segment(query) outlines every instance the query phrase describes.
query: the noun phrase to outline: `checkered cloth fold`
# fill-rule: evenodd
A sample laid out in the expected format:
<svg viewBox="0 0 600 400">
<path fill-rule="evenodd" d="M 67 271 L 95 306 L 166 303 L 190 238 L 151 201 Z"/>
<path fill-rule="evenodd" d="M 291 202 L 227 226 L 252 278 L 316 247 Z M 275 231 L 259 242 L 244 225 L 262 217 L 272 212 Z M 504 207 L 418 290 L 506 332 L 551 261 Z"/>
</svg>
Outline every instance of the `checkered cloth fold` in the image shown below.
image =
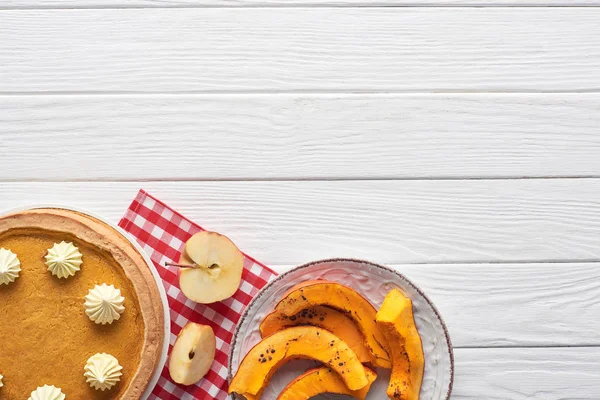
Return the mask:
<svg viewBox="0 0 600 400">
<path fill-rule="evenodd" d="M 277 274 L 263 264 L 244 254 L 244 269 L 239 290 L 230 298 L 224 301 L 207 305 L 198 304 L 186 298 L 179 289 L 177 275 L 177 267 L 165 267 L 165 262 L 178 260 L 185 243 L 193 234 L 203 229 L 141 189 L 118 225 L 133 236 L 152 260 L 162 279 L 166 291 L 170 309 L 171 329 L 169 352 L 180 330 L 190 321 L 211 326 L 215 332 L 217 345 L 215 361 L 206 377 L 195 385 L 187 386 L 178 385 L 171 380 L 166 365 L 160 378 L 149 399 L 176 400 L 200 399 L 204 400 L 213 399 L 222 400 L 227 398 L 227 362 L 229 347 L 235 327 L 245 307 L 261 288 Z"/>
</svg>

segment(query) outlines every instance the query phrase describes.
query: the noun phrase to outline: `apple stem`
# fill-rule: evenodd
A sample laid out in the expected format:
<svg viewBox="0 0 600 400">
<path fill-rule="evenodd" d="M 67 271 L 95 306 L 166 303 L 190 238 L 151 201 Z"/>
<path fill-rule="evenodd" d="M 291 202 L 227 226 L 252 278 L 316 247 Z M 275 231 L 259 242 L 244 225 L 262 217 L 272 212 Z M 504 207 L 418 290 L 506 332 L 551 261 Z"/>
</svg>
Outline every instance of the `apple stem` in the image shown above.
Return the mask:
<svg viewBox="0 0 600 400">
<path fill-rule="evenodd" d="M 196 264 L 181 264 L 177 263 L 165 262 L 166 267 L 167 266 L 171 266 L 179 268 L 197 268 L 200 267 Z"/>
</svg>

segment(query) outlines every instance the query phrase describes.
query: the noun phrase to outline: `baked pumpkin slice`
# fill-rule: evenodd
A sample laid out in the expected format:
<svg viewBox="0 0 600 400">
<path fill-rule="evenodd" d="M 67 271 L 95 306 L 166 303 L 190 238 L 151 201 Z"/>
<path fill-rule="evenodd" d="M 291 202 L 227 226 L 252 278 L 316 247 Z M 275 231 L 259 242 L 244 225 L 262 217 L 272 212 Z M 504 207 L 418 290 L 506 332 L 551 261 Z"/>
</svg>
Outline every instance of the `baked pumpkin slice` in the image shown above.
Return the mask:
<svg viewBox="0 0 600 400">
<path fill-rule="evenodd" d="M 261 331 L 266 328 L 265 321 L 269 321 L 273 318 L 293 317 L 303 310 L 316 306 L 327 306 L 338 310 L 346 314 L 355 324 L 361 333 L 365 344 L 372 356 L 372 365 L 383 368 L 391 368 L 391 364 L 386 339 L 376 323 L 376 309 L 364 298 L 354 290 L 337 282 L 322 280 L 314 280 L 301 283 L 291 288 L 277 305 L 272 313 L 266 317 L 261 324 Z"/>
<path fill-rule="evenodd" d="M 339 338 L 328 331 L 321 328 L 310 326 L 300 326 L 285 329 L 265 338 L 251 349 L 241 362 L 229 386 L 229 394 L 234 393 L 243 396 L 248 400 L 254 400 L 259 399 L 263 391 L 268 384 L 272 376 L 280 366 L 292 359 L 313 359 L 326 365 L 339 375 L 346 386 L 351 390 L 359 390 L 367 386 L 369 382 L 365 370 L 360 361 L 350 347 Z"/>
<path fill-rule="evenodd" d="M 328 366 L 309 370 L 292 381 L 284 389 L 276 400 L 308 400 L 320 394 L 326 393 L 347 395 L 360 400 L 365 399 L 372 384 L 377 377 L 376 373 L 365 366 L 365 371 L 369 383 L 362 389 L 355 391 L 348 389 L 339 375 Z"/>
<path fill-rule="evenodd" d="M 303 310 L 290 317 L 284 314 L 274 313 L 269 314 L 261 323 L 260 328 L 262 337 L 266 337 L 286 328 L 294 326 L 301 326 L 310 325 L 319 327 L 328 330 L 348 344 L 362 363 L 374 363 L 375 359 L 365 344 L 364 337 L 352 319 L 344 313 L 329 307 L 323 306 L 315 306 Z"/>
<path fill-rule="evenodd" d="M 395 288 L 387 294 L 383 303 L 376 316 L 377 322 L 387 339 L 391 350 L 392 360 L 392 371 L 387 393 L 390 399 L 399 400 L 418 400 L 420 393 L 424 370 L 424 356 L 421 339 L 415 324 L 413 312 L 412 301 Z"/>
</svg>

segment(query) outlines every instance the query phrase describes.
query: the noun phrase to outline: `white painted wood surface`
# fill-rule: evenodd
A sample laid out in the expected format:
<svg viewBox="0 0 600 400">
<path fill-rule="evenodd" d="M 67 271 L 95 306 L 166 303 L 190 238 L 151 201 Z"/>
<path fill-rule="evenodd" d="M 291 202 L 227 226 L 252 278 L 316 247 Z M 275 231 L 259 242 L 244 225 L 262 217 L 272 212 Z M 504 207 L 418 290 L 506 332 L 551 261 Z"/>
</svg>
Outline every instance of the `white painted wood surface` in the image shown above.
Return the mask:
<svg viewBox="0 0 600 400">
<path fill-rule="evenodd" d="M 556 261 L 599 261 L 600 254 L 600 179 L 536 179 L 532 180 L 472 180 L 466 181 L 444 180 L 376 181 L 174 182 L 30 183 L 0 183 L 3 205 L 10 207 L 27 202 L 68 203 L 87 207 L 112 220 L 118 220 L 140 187 L 145 188 L 208 229 L 227 232 L 238 245 L 267 264 L 297 264 L 328 257 L 349 257 L 373 259 L 382 263 L 419 263 L 508 261 L 515 262 Z"/>
<path fill-rule="evenodd" d="M 589 348 L 550 348 L 490 349 L 459 349 L 455 351 L 456 364 L 458 365 L 452 399 L 487 400 L 534 400 L 597 399 L 600 392 L 600 370 L 598 366 L 600 351 L 597 347 Z"/>
<path fill-rule="evenodd" d="M 500 177 L 600 176 L 600 95 L 595 94 L 421 94 L 297 95 L 279 94 L 250 95 L 18 96 L 0 96 L 0 137 L 5 149 L 4 163 L 19 167 L 0 169 L 0 180 L 179 179 L 356 179 Z M 60 154 L 60 162 L 48 162 L 47 153 Z"/>
<path fill-rule="evenodd" d="M 359 8 L 300 7 L 291 11 L 285 8 L 96 9 L 42 10 L 0 10 L 0 37 L 11 37 L 0 42 L 0 74 L 3 78 L 0 93 L 43 92 L 168 92 L 307 91 L 533 91 L 587 91 L 600 89 L 600 8 L 569 8 L 551 7 L 529 8 L 459 8 Z"/>
<path fill-rule="evenodd" d="M 600 1 L 596 0 L 463 0 L 376 0 L 372 1 L 364 0 L 3 0 L 0 4 L 0 9 L 37 8 L 47 9 L 52 8 L 87 8 L 108 7 L 121 8 L 158 7 L 163 8 L 176 7 L 265 7 L 316 6 L 375 7 L 404 6 L 509 6 L 518 7 L 541 6 L 560 6 L 564 7 L 587 6 L 600 6 Z"/>
<path fill-rule="evenodd" d="M 35 203 L 62 203 L 87 208 L 117 222 L 139 188 L 143 187 L 207 228 L 227 233 L 246 251 L 281 272 L 304 261 L 336 256 L 365 258 L 395 267 L 426 291 L 445 317 L 456 349 L 456 379 L 453 399 L 599 399 L 600 395 L 600 86 L 600 1 L 592 0 L 296 0 L 4 0 L 0 10 L 0 210 Z"/>
</svg>

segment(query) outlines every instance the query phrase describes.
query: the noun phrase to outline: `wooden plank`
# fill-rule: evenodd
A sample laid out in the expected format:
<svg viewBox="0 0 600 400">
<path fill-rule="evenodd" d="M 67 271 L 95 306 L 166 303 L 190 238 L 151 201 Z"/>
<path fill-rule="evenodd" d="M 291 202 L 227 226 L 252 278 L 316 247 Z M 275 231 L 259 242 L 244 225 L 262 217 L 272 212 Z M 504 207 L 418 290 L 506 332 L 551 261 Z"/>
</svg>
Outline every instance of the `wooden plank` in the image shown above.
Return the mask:
<svg viewBox="0 0 600 400">
<path fill-rule="evenodd" d="M 454 343 L 460 347 L 576 346 L 600 346 L 600 322 L 596 316 L 600 315 L 600 263 L 546 263 L 542 264 L 482 264 L 460 265 L 398 265 L 398 270 L 404 273 L 430 296 L 446 320 Z"/>
<path fill-rule="evenodd" d="M 600 263 L 544 263 L 512 264 L 482 263 L 478 264 L 447 264 L 391 265 L 423 290 L 437 307 L 446 322 L 454 346 L 458 348 L 498 347 L 587 346 L 600 346 L 600 322 L 597 317 L 600 313 Z M 293 266 L 272 266 L 279 274 L 288 270 Z"/>
<path fill-rule="evenodd" d="M 599 89 L 600 69 L 600 8 L 562 8 L 550 7 L 528 8 L 430 8 L 345 8 L 303 7 L 291 12 L 285 8 L 102 9 L 38 10 L 0 10 L 0 73 L 3 93 L 74 92 L 172 92 L 285 91 L 590 91 Z"/>
<path fill-rule="evenodd" d="M 89 208 L 114 221 L 119 219 L 139 188 L 143 187 L 207 228 L 227 233 L 240 247 L 269 264 L 297 264 L 314 260 L 339 256 L 369 259 L 383 263 L 512 261 L 517 262 L 565 260 L 598 261 L 600 257 L 600 179 L 529 179 L 525 180 L 404 181 L 262 182 L 203 182 L 7 183 L 0 184 L 0 207 L 9 208 L 28 202 L 73 204 Z M 58 162 L 49 156 L 49 162 Z"/>
<path fill-rule="evenodd" d="M 456 365 L 455 388 L 451 399 L 470 400 L 524 400 L 528 399 L 561 400 L 566 399 L 597 400 L 600 392 L 600 369 L 598 368 L 599 348 L 553 348 L 485 349 L 459 349 L 455 351 Z"/>
<path fill-rule="evenodd" d="M 0 136 L 3 149 L 3 163 L 20 167 L 0 169 L 0 180 L 177 179 L 353 179 L 576 176 L 600 176 L 600 94 L 557 94 L 335 95 L 299 95 L 69 96 L 0 96 Z M 49 162 L 48 154 L 59 155 L 60 161 Z"/>
<path fill-rule="evenodd" d="M 528 0 L 524 1 L 508 0 L 379 0 L 370 2 L 365 0 L 128 0 L 36 0 L 4 0 L 0 5 L 0 9 L 25 8 L 33 9 L 113 7 L 117 8 L 148 7 L 158 8 L 183 7 L 248 7 L 267 6 L 271 7 L 300 6 L 372 7 L 417 6 L 512 6 L 518 7 L 533 6 L 560 6 L 564 7 L 581 6 L 599 6 L 600 2 L 596 0 Z"/>
</svg>

